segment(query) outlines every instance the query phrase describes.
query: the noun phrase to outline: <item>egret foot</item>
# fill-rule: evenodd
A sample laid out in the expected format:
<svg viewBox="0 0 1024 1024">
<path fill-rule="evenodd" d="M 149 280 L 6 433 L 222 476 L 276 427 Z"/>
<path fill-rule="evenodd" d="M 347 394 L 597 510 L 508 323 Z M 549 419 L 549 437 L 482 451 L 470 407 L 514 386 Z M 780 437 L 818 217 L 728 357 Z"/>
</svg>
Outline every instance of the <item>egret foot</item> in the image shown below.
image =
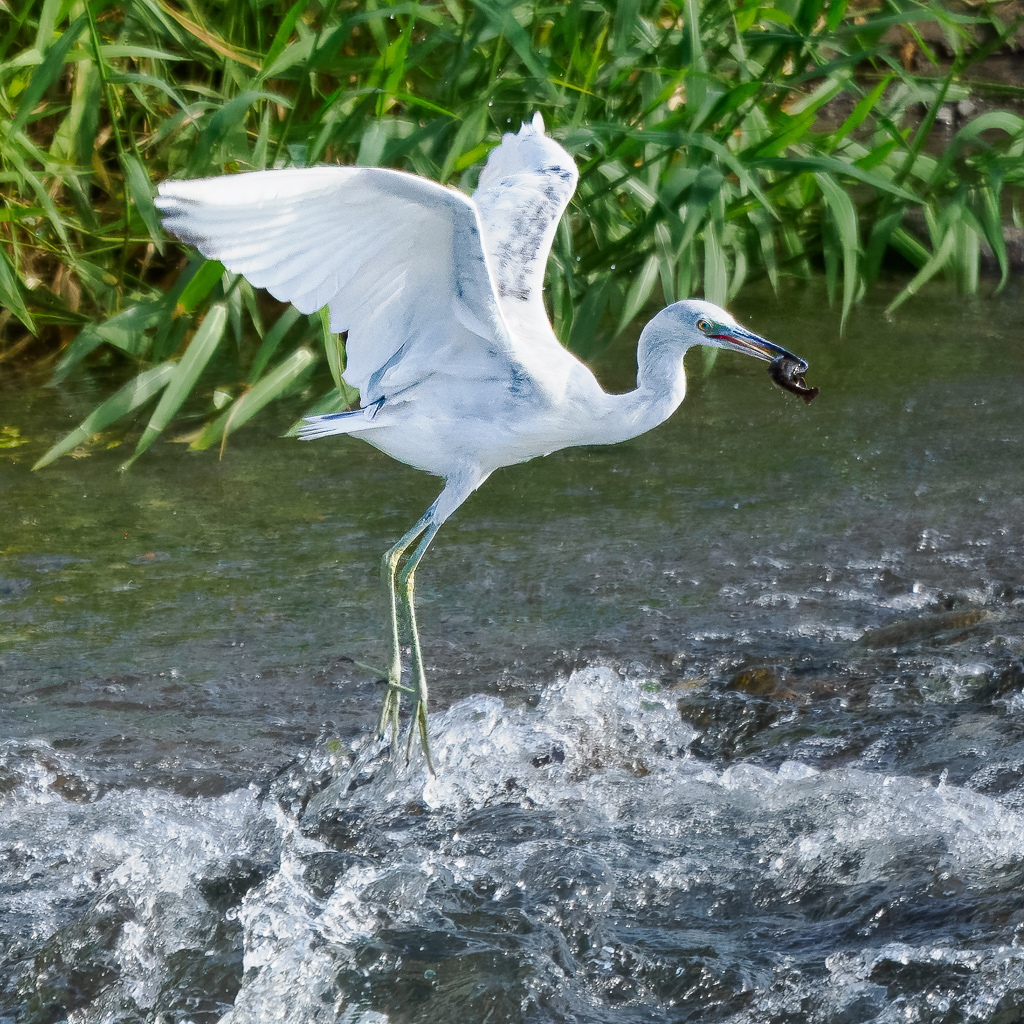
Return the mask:
<svg viewBox="0 0 1024 1024">
<path fill-rule="evenodd" d="M 377 729 L 379 740 L 383 740 L 390 725 L 392 734 L 392 743 L 397 742 L 400 730 L 399 723 L 399 711 L 402 693 L 414 696 L 417 692 L 397 682 L 388 680 Z"/>
<path fill-rule="evenodd" d="M 427 721 L 427 712 L 425 702 L 417 701 L 414 707 L 413 718 L 410 724 L 409 732 L 406 744 L 406 765 L 410 761 L 414 737 L 419 734 L 421 746 L 428 769 L 431 775 L 437 775 L 433 762 L 430 746 Z"/>
</svg>

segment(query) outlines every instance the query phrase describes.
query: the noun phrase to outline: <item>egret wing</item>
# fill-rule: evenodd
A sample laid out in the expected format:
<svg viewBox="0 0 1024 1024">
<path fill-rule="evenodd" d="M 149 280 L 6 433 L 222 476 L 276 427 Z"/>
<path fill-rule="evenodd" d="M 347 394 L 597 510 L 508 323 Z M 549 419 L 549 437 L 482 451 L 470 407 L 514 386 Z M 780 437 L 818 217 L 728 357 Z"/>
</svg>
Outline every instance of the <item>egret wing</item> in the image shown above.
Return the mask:
<svg viewBox="0 0 1024 1024">
<path fill-rule="evenodd" d="M 548 375 L 557 366 L 569 374 L 575 361 L 558 342 L 552 330 L 543 301 L 543 285 L 545 270 L 557 225 L 576 188 L 579 174 L 572 158 L 563 147 L 545 134 L 543 120 L 538 112 L 529 125 L 524 123 L 518 134 L 506 134 L 500 146 L 491 152 L 473 198 L 478 210 L 483 232 L 482 239 L 497 289 L 498 303 L 521 355 L 527 362 L 538 361 L 549 366 Z"/>
<path fill-rule="evenodd" d="M 468 379 L 521 379 L 524 373 L 504 323 L 482 245 L 476 210 L 468 197 L 424 178 L 390 169 L 334 166 L 275 170 L 161 184 L 156 202 L 166 229 L 259 287 L 308 314 L 328 305 L 332 331 L 348 331 L 346 380 L 359 389 L 364 403 L 400 393 L 440 369 L 458 366 L 458 376 Z"/>
</svg>

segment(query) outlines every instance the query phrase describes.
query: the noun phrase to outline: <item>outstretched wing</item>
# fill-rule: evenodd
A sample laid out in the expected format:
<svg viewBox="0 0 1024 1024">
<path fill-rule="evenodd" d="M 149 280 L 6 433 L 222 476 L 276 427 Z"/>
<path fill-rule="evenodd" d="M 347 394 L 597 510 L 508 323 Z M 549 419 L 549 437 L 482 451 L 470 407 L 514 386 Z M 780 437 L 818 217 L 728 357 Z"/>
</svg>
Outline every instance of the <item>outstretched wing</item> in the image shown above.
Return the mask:
<svg viewBox="0 0 1024 1024">
<path fill-rule="evenodd" d="M 492 151 L 473 197 L 483 229 L 483 244 L 496 282 L 499 306 L 525 359 L 561 364 L 568 371 L 572 360 L 554 337 L 543 302 L 543 284 L 545 269 L 558 223 L 575 190 L 578 179 L 576 164 L 564 148 L 545 134 L 543 120 L 538 112 L 530 124 L 523 124 L 518 134 L 506 134 L 500 146 Z"/>
<path fill-rule="evenodd" d="M 386 395 L 394 396 L 432 374 L 457 365 L 459 378 L 483 380 L 521 380 L 525 373 L 502 316 L 482 245 L 476 209 L 466 196 L 421 177 L 385 168 L 324 167 L 253 172 L 217 178 L 162 183 L 157 200 L 165 228 L 215 260 L 307 314 L 328 305 L 332 331 L 348 331 L 346 380 L 360 390 L 364 405 Z"/>
</svg>

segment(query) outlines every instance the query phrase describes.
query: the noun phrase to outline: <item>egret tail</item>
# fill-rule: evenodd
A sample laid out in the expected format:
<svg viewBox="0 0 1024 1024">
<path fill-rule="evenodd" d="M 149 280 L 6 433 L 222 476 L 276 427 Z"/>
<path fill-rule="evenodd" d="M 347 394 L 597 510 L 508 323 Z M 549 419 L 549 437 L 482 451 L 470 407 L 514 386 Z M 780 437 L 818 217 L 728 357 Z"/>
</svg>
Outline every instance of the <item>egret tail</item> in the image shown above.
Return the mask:
<svg viewBox="0 0 1024 1024">
<path fill-rule="evenodd" d="M 331 435 L 356 433 L 373 426 L 373 415 L 376 411 L 375 406 L 368 409 L 360 409 L 343 412 L 311 416 L 306 417 L 300 427 L 298 436 L 302 440 L 311 440 Z"/>
</svg>

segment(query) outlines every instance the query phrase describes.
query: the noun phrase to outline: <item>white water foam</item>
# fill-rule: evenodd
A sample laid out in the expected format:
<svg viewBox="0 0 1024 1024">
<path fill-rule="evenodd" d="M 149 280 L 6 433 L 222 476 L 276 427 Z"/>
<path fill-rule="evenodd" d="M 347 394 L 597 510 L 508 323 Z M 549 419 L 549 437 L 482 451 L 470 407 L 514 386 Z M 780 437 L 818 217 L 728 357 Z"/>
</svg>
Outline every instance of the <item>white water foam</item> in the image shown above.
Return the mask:
<svg viewBox="0 0 1024 1024">
<path fill-rule="evenodd" d="M 97 792 L 57 783 L 74 775 L 72 760 L 41 745 L 8 750 L 8 775 L 19 780 L 2 798 L 5 858 L 0 869 L 0 907 L 8 966 L 0 1021 L 33 1019 L 15 1008 L 66 999 L 72 1024 L 144 1019 L 249 1024 L 408 1021 L 413 999 L 421 1021 L 492 1019 L 651 1020 L 677 1006 L 739 1024 L 772 1021 L 812 1006 L 814 1021 L 926 1020 L 947 1005 L 965 1021 L 981 1021 L 1024 989 L 1021 915 L 989 928 L 989 940 L 939 930 L 930 944 L 912 919 L 894 926 L 904 905 L 930 913 L 966 892 L 998 896 L 1024 857 L 1024 817 L 997 800 L 961 787 L 843 767 L 820 771 L 793 760 L 772 770 L 746 762 L 715 766 L 687 752 L 698 731 L 678 715 L 673 694 L 597 667 L 550 686 L 533 707 L 476 695 L 430 717 L 438 777 L 368 741 L 354 746 L 351 763 L 299 810 L 253 787 L 216 798 L 185 798 L 156 790 Z M 72 993 L 59 979 L 78 970 L 100 971 L 95 991 Z M 311 779 L 323 771 L 325 758 L 313 757 L 304 770 Z"/>
</svg>

